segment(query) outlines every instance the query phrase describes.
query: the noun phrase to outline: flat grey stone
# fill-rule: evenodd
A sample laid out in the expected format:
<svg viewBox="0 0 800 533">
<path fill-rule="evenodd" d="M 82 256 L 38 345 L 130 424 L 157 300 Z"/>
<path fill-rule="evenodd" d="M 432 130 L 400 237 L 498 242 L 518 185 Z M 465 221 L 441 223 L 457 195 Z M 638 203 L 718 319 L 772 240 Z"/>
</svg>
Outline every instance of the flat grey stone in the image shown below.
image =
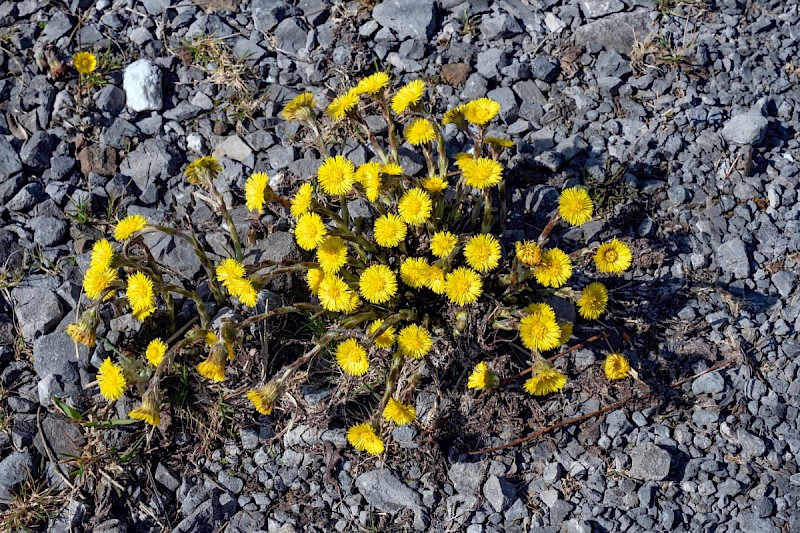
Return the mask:
<svg viewBox="0 0 800 533">
<path fill-rule="evenodd" d="M 631 12 L 612 14 L 577 28 L 573 37 L 576 44 L 583 46 L 590 42 L 595 42 L 602 45 L 607 49 L 612 49 L 629 56 L 635 40 L 644 41 L 650 32 L 650 9 L 639 9 Z"/>
<path fill-rule="evenodd" d="M 44 288 L 37 287 L 17 286 L 10 293 L 15 303 L 14 312 L 20 327 L 21 334 L 26 341 L 30 342 L 44 334 L 50 333 L 63 317 L 65 312 L 62 302 L 55 292 Z"/>
<path fill-rule="evenodd" d="M 483 494 L 486 499 L 494 509 L 498 513 L 503 511 L 516 496 L 516 491 L 513 484 L 503 478 L 494 475 L 490 475 L 483 487 Z"/>
<path fill-rule="evenodd" d="M 22 170 L 22 163 L 17 153 L 4 136 L 0 136 L 0 181 L 5 181 L 6 179 Z"/>
<path fill-rule="evenodd" d="M 27 452 L 19 451 L 15 451 L 11 453 L 0 462 L 0 503 L 10 503 L 13 497 L 12 493 L 16 490 L 19 485 L 28 478 L 29 473 L 35 474 L 35 470 L 31 454 Z"/>
<path fill-rule="evenodd" d="M 642 480 L 651 480 L 656 481 L 666 479 L 669 474 L 671 463 L 671 456 L 668 451 L 652 443 L 648 443 L 638 446 L 631 452 L 632 464 L 629 472 L 631 477 Z"/>
<path fill-rule="evenodd" d="M 730 143 L 742 145 L 757 145 L 763 140 L 769 121 L 758 111 L 753 109 L 744 114 L 732 118 L 726 123 L 721 132 L 724 139 Z"/>
<path fill-rule="evenodd" d="M 587 18 L 597 18 L 601 17 L 622 11 L 626 6 L 619 0 L 580 0 L 580 5 L 583 12 Z"/>
<path fill-rule="evenodd" d="M 742 239 L 737 237 L 730 240 L 719 246 L 716 253 L 717 259 L 717 263 L 723 272 L 731 275 L 737 279 L 742 279 L 747 278 L 750 274 L 750 267 L 749 260 L 745 245 Z"/>
<path fill-rule="evenodd" d="M 237 161 L 242 162 L 249 158 L 253 153 L 252 149 L 237 135 L 234 134 L 228 137 L 217 145 L 214 150 L 212 155 L 217 158 L 227 157 L 228 158 Z"/>
<path fill-rule="evenodd" d="M 435 20 L 436 10 L 434 0 L 384 0 L 373 8 L 371 17 L 382 26 L 391 29 L 399 39 L 410 38 L 425 42 L 429 41 L 433 36 L 435 28 Z"/>
<path fill-rule="evenodd" d="M 692 392 L 695 394 L 715 394 L 723 391 L 725 387 L 724 379 L 719 372 L 715 371 L 701 376 L 695 379 L 692 383 Z"/>
<path fill-rule="evenodd" d="M 474 463 L 454 463 L 448 470 L 448 476 L 457 492 L 461 494 L 468 494 L 475 495 L 479 494 L 483 478 L 484 464 L 479 461 Z"/>
<path fill-rule="evenodd" d="M 388 470 L 376 470 L 362 473 L 356 480 L 356 486 L 361 494 L 369 504 L 381 511 L 391 513 L 396 513 L 404 509 L 418 509 L 421 503 L 420 495 L 396 477 Z"/>
</svg>

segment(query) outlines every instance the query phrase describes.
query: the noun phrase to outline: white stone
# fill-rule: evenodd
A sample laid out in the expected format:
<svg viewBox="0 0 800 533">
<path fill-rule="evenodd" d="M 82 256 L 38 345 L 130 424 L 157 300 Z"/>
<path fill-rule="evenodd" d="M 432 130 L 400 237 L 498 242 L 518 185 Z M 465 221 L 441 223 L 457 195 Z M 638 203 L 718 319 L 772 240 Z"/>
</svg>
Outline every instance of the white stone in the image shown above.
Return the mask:
<svg viewBox="0 0 800 533">
<path fill-rule="evenodd" d="M 237 161 L 242 162 L 252 155 L 252 150 L 239 136 L 234 134 L 228 137 L 217 145 L 214 150 L 212 155 L 218 159 L 224 157 Z"/>
<path fill-rule="evenodd" d="M 162 72 L 154 63 L 144 59 L 140 59 L 127 66 L 124 72 L 123 86 L 126 94 L 127 107 L 136 112 L 161 110 L 163 104 L 162 91 Z"/>
</svg>

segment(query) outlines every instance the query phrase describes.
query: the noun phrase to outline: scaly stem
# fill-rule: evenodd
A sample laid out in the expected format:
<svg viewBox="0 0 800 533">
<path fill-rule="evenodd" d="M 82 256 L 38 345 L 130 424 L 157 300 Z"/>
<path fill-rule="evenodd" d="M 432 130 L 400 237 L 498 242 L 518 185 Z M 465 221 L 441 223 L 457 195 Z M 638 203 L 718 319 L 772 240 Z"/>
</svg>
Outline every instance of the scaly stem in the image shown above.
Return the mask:
<svg viewBox="0 0 800 533">
<path fill-rule="evenodd" d="M 230 234 L 234 249 L 235 258 L 240 264 L 243 260 L 243 256 L 240 236 L 232 218 L 227 208 L 226 202 L 223 197 L 219 192 L 212 180 L 208 180 L 210 192 L 214 195 L 219 207 L 221 215 L 229 227 Z"/>
<path fill-rule="evenodd" d="M 538 238 L 537 243 L 539 246 L 543 246 L 547 240 L 548 236 L 554 228 L 560 217 L 558 210 L 556 210 L 548 223 Z"/>
<path fill-rule="evenodd" d="M 481 233 L 488 233 L 491 229 L 493 221 L 492 212 L 492 203 L 491 194 L 489 188 L 483 188 L 484 205 L 483 218 L 481 228 Z"/>
<path fill-rule="evenodd" d="M 193 291 L 189 291 L 179 286 L 171 284 L 164 284 L 164 290 L 177 293 L 189 298 L 195 302 L 197 310 L 201 320 L 201 328 L 208 329 L 210 326 L 211 319 L 207 312 L 205 304 L 197 293 Z"/>
<path fill-rule="evenodd" d="M 393 355 L 391 365 L 386 380 L 385 390 L 381 401 L 373 415 L 376 424 L 379 424 L 382 418 L 383 412 L 389 400 L 395 392 L 403 361 L 403 353 L 398 349 Z"/>
<path fill-rule="evenodd" d="M 395 126 L 390 114 L 389 109 L 384 98 L 380 97 L 378 101 L 384 116 L 387 122 L 390 146 L 391 150 L 391 161 L 398 164 L 399 158 L 399 146 L 396 135 Z"/>
</svg>

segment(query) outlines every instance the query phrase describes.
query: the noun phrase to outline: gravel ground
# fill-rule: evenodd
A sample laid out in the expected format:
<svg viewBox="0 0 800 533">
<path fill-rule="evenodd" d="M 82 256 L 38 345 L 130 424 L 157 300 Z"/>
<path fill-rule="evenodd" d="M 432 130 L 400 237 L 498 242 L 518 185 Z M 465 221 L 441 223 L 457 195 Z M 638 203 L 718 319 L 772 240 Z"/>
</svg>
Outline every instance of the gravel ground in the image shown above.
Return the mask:
<svg viewBox="0 0 800 533">
<path fill-rule="evenodd" d="M 363 530 L 588 532 L 593 531 L 800 531 L 799 417 L 800 209 L 798 201 L 800 94 L 798 3 L 786 1 L 690 0 L 393 0 L 331 4 L 323 0 L 67 0 L 6 0 L 0 6 L 0 263 L 4 267 L 0 306 L 0 502 L 9 502 L 29 474 L 69 496 L 53 499 L 47 532 L 359 531 Z M 143 213 L 151 220 L 194 221 L 212 248 L 222 237 L 209 209 L 193 199 L 180 171 L 199 154 L 212 153 L 224 162 L 222 190 L 241 205 L 242 180 L 254 170 L 268 171 L 278 192 L 290 195 L 319 159 L 277 115 L 289 98 L 308 88 L 326 102 L 345 85 L 378 67 L 387 67 L 397 82 L 421 77 L 440 82 L 435 91 L 440 110 L 486 94 L 502 105 L 499 131 L 517 143 L 508 162 L 510 217 L 503 237 L 534 236 L 563 187 L 581 183 L 601 197 L 597 219 L 563 238 L 588 244 L 619 234 L 633 245 L 634 267 L 619 284 L 607 323 L 642 379 L 621 385 L 572 384 L 556 397 L 537 402 L 516 389 L 485 399 L 423 387 L 417 398 L 418 425 L 396 430 L 388 454 L 375 460 L 348 448 L 340 418 L 327 416 L 332 393 L 320 368 L 273 417 L 257 417 L 242 403 L 236 417 L 173 427 L 133 446 L 141 430 L 83 428 L 68 421 L 52 404 L 54 394 L 85 410 L 93 404 L 91 382 L 106 349 L 78 350 L 64 332 L 78 302 L 87 245 L 107 232 L 116 212 Z M 297 255 L 285 212 L 264 215 L 270 234 L 253 245 L 273 259 Z M 558 421 L 628 398 L 625 407 L 500 451 L 471 455 L 478 448 L 501 445 Z M 170 237 L 150 243 L 158 259 L 189 279 L 200 274 L 200 264 Z M 80 91 L 69 59 L 79 50 L 95 51 L 107 81 Z M 105 315 L 100 329 L 114 345 L 144 334 L 136 321 Z M 591 345 L 567 357 L 571 370 L 595 366 L 605 347 Z M 134 401 L 123 397 L 114 416 L 124 416 Z M 352 145 L 348 156 L 357 161 L 366 154 Z M 275 286 L 275 296 L 291 293 L 291 286 Z"/>
</svg>

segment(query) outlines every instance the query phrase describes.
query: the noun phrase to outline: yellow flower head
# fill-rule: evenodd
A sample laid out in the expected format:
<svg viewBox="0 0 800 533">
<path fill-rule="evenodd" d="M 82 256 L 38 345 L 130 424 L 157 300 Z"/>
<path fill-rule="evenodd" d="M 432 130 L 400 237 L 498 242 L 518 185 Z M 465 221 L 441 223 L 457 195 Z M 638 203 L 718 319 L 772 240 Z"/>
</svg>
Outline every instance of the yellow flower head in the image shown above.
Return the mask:
<svg viewBox="0 0 800 533">
<path fill-rule="evenodd" d="M 554 320 L 556 319 L 556 315 L 555 311 L 552 306 L 546 303 L 532 303 L 525 307 L 524 310 L 525 313 L 532 315 L 538 314 Z"/>
<path fill-rule="evenodd" d="M 133 312 L 133 316 L 139 320 L 143 320 L 155 311 L 155 298 L 153 290 L 153 282 L 147 275 L 141 272 L 137 272 L 128 277 L 128 283 L 126 295 Z"/>
<path fill-rule="evenodd" d="M 400 275 L 403 282 L 413 288 L 419 288 L 426 285 L 430 274 L 430 265 L 426 258 L 414 258 L 408 257 L 401 263 L 400 270 Z"/>
<path fill-rule="evenodd" d="M 76 53 L 73 57 L 73 64 L 76 70 L 81 74 L 88 74 L 96 70 L 97 62 L 95 55 L 90 52 L 81 51 Z"/>
<path fill-rule="evenodd" d="M 337 362 L 344 372 L 349 375 L 360 376 L 366 373 L 369 367 L 369 361 L 367 357 L 366 350 L 354 339 L 350 338 L 338 344 L 336 351 L 336 358 Z"/>
<path fill-rule="evenodd" d="M 425 223 L 430 217 L 432 209 L 432 201 L 428 193 L 422 189 L 416 187 L 407 191 L 401 198 L 398 203 L 398 212 L 403 221 L 410 225 L 417 225 Z"/>
<path fill-rule="evenodd" d="M 190 184 L 197 185 L 206 182 L 213 181 L 222 171 L 222 167 L 218 160 L 211 156 L 203 156 L 188 164 L 184 171 L 185 176 Z"/>
<path fill-rule="evenodd" d="M 540 262 L 534 269 L 534 274 L 537 282 L 546 287 L 558 288 L 564 285 L 572 275 L 572 265 L 569 256 L 564 252 L 557 248 L 553 248 L 542 253 Z"/>
<path fill-rule="evenodd" d="M 438 231 L 432 235 L 430 242 L 430 249 L 432 254 L 437 257 L 442 259 L 447 257 L 451 254 L 458 242 L 458 237 L 449 231 Z"/>
<path fill-rule="evenodd" d="M 389 82 L 389 76 L 384 72 L 377 72 L 359 81 L 354 90 L 360 94 L 375 95 L 385 89 Z"/>
<path fill-rule="evenodd" d="M 231 258 L 225 258 L 216 268 L 216 276 L 218 281 L 221 282 L 230 292 L 230 284 L 237 280 L 242 279 L 245 275 L 245 269 L 243 265 L 235 259 Z"/>
<path fill-rule="evenodd" d="M 469 266 L 481 272 L 487 272 L 497 267 L 501 256 L 501 249 L 498 240 L 493 236 L 489 234 L 480 234 L 472 237 L 468 240 L 464 248 L 464 256 Z"/>
<path fill-rule="evenodd" d="M 376 434 L 374 429 L 370 423 L 363 423 L 354 426 L 349 429 L 347 433 L 347 440 L 353 447 L 359 451 L 366 452 L 372 455 L 380 455 L 384 450 L 384 444 L 381 438 Z"/>
<path fill-rule="evenodd" d="M 562 218 L 567 221 L 570 225 L 577 226 L 583 225 L 590 220 L 592 216 L 593 204 L 587 192 L 583 188 L 572 187 L 562 191 L 559 198 L 559 213 Z"/>
<path fill-rule="evenodd" d="M 539 245 L 533 241 L 517 241 L 515 244 L 517 258 L 522 264 L 530 266 L 537 266 L 541 261 L 542 255 L 542 251 Z"/>
<path fill-rule="evenodd" d="M 200 375 L 210 380 L 217 382 L 221 382 L 225 380 L 225 365 L 228 358 L 228 353 L 223 341 L 218 340 L 215 344 L 212 345 L 208 357 L 203 361 L 197 365 L 196 369 Z"/>
<path fill-rule="evenodd" d="M 306 274 L 306 281 L 312 294 L 316 295 L 320 284 L 325 277 L 325 273 L 322 269 L 314 268 L 309 268 Z"/>
<path fill-rule="evenodd" d="M 326 194 L 335 195 L 346 194 L 351 191 L 355 180 L 355 171 L 353 163 L 342 156 L 337 156 L 326 158 L 319 168 L 317 177 L 320 186 Z"/>
<path fill-rule="evenodd" d="M 415 324 L 411 324 L 403 328 L 399 333 L 397 337 L 397 342 L 401 352 L 406 356 L 416 359 L 420 359 L 429 353 L 433 343 L 430 333 L 426 329 Z"/>
<path fill-rule="evenodd" d="M 110 268 L 114 253 L 113 245 L 106 239 L 102 239 L 95 242 L 92 248 L 90 259 L 90 268 Z"/>
<path fill-rule="evenodd" d="M 491 370 L 485 362 L 479 362 L 469 377 L 467 386 L 470 389 L 486 390 L 494 388 L 498 384 L 499 380 L 498 376 Z"/>
<path fill-rule="evenodd" d="M 382 334 L 375 338 L 373 343 L 376 347 L 386 349 L 390 348 L 394 345 L 396 338 L 395 330 L 393 326 L 389 326 Z M 368 329 L 368 333 L 372 336 L 383 324 L 383 319 L 377 319 L 371 323 Z"/>
<path fill-rule="evenodd" d="M 298 217 L 295 229 L 295 237 L 298 244 L 302 249 L 309 251 L 314 249 L 322 243 L 327 235 L 327 230 L 322 219 L 318 214 L 311 212 L 307 212 Z"/>
<path fill-rule="evenodd" d="M 404 171 L 401 165 L 394 163 L 385 163 L 381 168 L 381 172 L 390 176 L 399 176 L 404 174 Z"/>
<path fill-rule="evenodd" d="M 279 380 L 272 380 L 263 387 L 256 389 L 248 390 L 246 394 L 247 398 L 252 402 L 257 412 L 263 415 L 270 415 L 277 401 L 283 393 L 283 383 Z"/>
<path fill-rule="evenodd" d="M 338 276 L 331 274 L 327 274 L 320 283 L 318 289 L 317 294 L 321 303 L 326 310 L 336 312 L 348 311 L 353 304 L 352 298 L 353 293 L 345 281 Z"/>
<path fill-rule="evenodd" d="M 313 94 L 309 92 L 303 92 L 294 98 L 286 105 L 281 113 L 284 119 L 288 121 L 292 121 L 296 120 L 301 121 L 308 120 L 317 104 Z"/>
<path fill-rule="evenodd" d="M 119 221 L 114 230 L 114 238 L 118 241 L 123 241 L 128 239 L 135 233 L 143 229 L 147 224 L 147 220 L 143 215 L 135 214 L 126 217 Z"/>
<path fill-rule="evenodd" d="M 584 288 L 577 303 L 579 313 L 583 318 L 590 319 L 597 319 L 605 311 L 608 301 L 608 292 L 606 287 L 602 283 L 594 282 Z"/>
<path fill-rule="evenodd" d="M 480 275 L 473 270 L 465 267 L 460 267 L 447 274 L 444 289 L 449 300 L 457 305 L 462 306 L 474 303 L 479 298 L 482 293 L 482 281 Z"/>
<path fill-rule="evenodd" d="M 124 393 L 126 385 L 126 381 L 122 371 L 121 367 L 113 363 L 110 357 L 106 357 L 100 366 L 97 375 L 97 380 L 100 390 L 101 395 L 106 399 L 110 401 L 115 401 L 122 397 Z"/>
<path fill-rule="evenodd" d="M 375 220 L 373 233 L 376 242 L 379 246 L 390 248 L 396 246 L 405 239 L 407 231 L 407 226 L 399 216 L 389 213 Z"/>
<path fill-rule="evenodd" d="M 595 264 L 600 272 L 620 274 L 630 267 L 632 260 L 632 255 L 628 246 L 623 242 L 615 238 L 613 240 L 600 246 L 594 257 Z"/>
<path fill-rule="evenodd" d="M 269 184 L 269 178 L 267 174 L 262 172 L 253 173 L 246 181 L 244 188 L 247 209 L 251 211 L 257 211 L 260 215 L 263 211 L 265 203 L 272 201 L 275 195 Z"/>
<path fill-rule="evenodd" d="M 382 186 L 380 175 L 381 169 L 381 164 L 376 162 L 368 162 L 358 167 L 355 174 L 355 181 L 361 184 L 369 201 L 374 202 L 377 198 Z"/>
<path fill-rule="evenodd" d="M 464 107 L 463 114 L 467 121 L 476 125 L 484 125 L 496 116 L 500 109 L 499 103 L 489 98 L 484 97 L 468 102 Z"/>
<path fill-rule="evenodd" d="M 497 150 L 500 150 L 506 148 L 510 148 L 514 146 L 514 142 L 508 139 L 501 138 L 495 137 L 485 137 L 484 142 L 488 144 Z"/>
<path fill-rule="evenodd" d="M 401 114 L 409 108 L 417 105 L 420 101 L 426 89 L 426 85 L 424 81 L 420 80 L 415 80 L 400 88 L 393 98 L 391 106 L 393 111 L 397 114 Z"/>
<path fill-rule="evenodd" d="M 442 125 L 454 124 L 462 128 L 465 124 L 465 118 L 464 116 L 465 106 L 466 105 L 462 104 L 445 112 L 442 119 Z"/>
<path fill-rule="evenodd" d="M 435 293 L 440 295 L 445 293 L 445 273 L 439 266 L 430 266 L 428 270 L 427 278 L 425 286 Z"/>
<path fill-rule="evenodd" d="M 524 389 L 530 394 L 536 396 L 541 396 L 556 392 L 562 389 L 566 383 L 566 376 L 552 366 L 552 364 L 546 361 L 540 360 L 534 366 L 532 377 L 527 380 L 524 385 Z"/>
<path fill-rule="evenodd" d="M 561 331 L 555 318 L 548 313 L 542 312 L 537 312 L 524 316 L 520 322 L 520 336 L 523 343 L 529 350 L 544 351 L 549 350 L 560 345 Z"/>
<path fill-rule="evenodd" d="M 426 119 L 422 118 L 416 118 L 409 123 L 405 128 L 404 133 L 405 138 L 411 145 L 418 146 L 431 142 L 436 139 L 436 132 L 432 123 Z"/>
<path fill-rule="evenodd" d="M 156 338 L 149 343 L 146 349 L 145 356 L 148 361 L 151 364 L 156 367 L 162 362 L 163 358 L 169 348 L 160 338 Z"/>
<path fill-rule="evenodd" d="M 313 186 L 309 183 L 305 183 L 300 186 L 297 192 L 291 200 L 290 205 L 290 210 L 293 217 L 298 218 L 309 210 L 313 196 Z"/>
<path fill-rule="evenodd" d="M 355 89 L 350 89 L 347 92 L 336 98 L 328 105 L 326 113 L 337 122 L 344 118 L 355 109 L 359 101 L 359 92 Z"/>
<path fill-rule="evenodd" d="M 255 307 L 258 299 L 258 293 L 250 280 L 246 278 L 237 278 L 228 283 L 227 287 L 230 294 L 239 299 L 241 303 L 248 307 Z"/>
<path fill-rule="evenodd" d="M 492 159 L 485 157 L 480 157 L 476 159 L 465 159 L 459 162 L 465 184 L 470 187 L 481 189 L 487 188 L 498 184 L 502 178 L 503 168 L 500 163 Z"/>
<path fill-rule="evenodd" d="M 83 344 L 88 347 L 94 346 L 96 342 L 96 329 L 99 324 L 99 319 L 97 307 L 93 306 L 83 312 L 78 322 L 68 325 L 65 332 L 72 338 L 74 342 Z"/>
<path fill-rule="evenodd" d="M 349 300 L 346 304 L 341 311 L 347 314 L 354 313 L 361 305 L 361 300 L 358 295 L 356 291 L 351 291 Z"/>
<path fill-rule="evenodd" d="M 630 370 L 630 364 L 627 358 L 623 354 L 614 352 L 608 355 L 602 364 L 602 368 L 607 378 L 613 380 L 623 379 L 629 376 Z"/>
<path fill-rule="evenodd" d="M 117 278 L 117 273 L 115 269 L 100 266 L 96 267 L 90 267 L 84 276 L 83 285 L 84 290 L 90 299 L 95 299 L 100 297 L 103 293 Z"/>
<path fill-rule="evenodd" d="M 448 183 L 446 179 L 440 176 L 434 176 L 430 177 L 424 178 L 419 181 L 423 188 L 429 192 L 433 193 L 440 192 L 444 190 L 448 187 Z"/>
<path fill-rule="evenodd" d="M 465 166 L 469 164 L 470 161 L 474 161 L 475 158 L 472 154 L 464 152 L 460 152 L 454 155 L 454 160 L 455 158 L 454 165 L 458 168 L 463 172 Z"/>
<path fill-rule="evenodd" d="M 347 248 L 345 242 L 341 237 L 335 236 L 328 236 L 319 246 L 316 252 L 317 260 L 320 266 L 325 273 L 336 274 L 347 262 Z"/>
<path fill-rule="evenodd" d="M 559 346 L 567 343 L 570 339 L 572 335 L 574 327 L 573 323 L 565 322 L 559 322 L 559 326 L 561 329 L 561 336 L 559 342 Z"/>
<path fill-rule="evenodd" d="M 143 396 L 141 405 L 137 408 L 131 411 L 128 416 L 133 419 L 141 420 L 150 425 L 157 426 L 160 424 L 160 397 L 156 389 L 151 390 L 149 389 Z"/>
<path fill-rule="evenodd" d="M 411 424 L 416 417 L 416 412 L 413 406 L 401 402 L 390 397 L 383 411 L 383 418 L 399 426 Z"/>
<path fill-rule="evenodd" d="M 360 277 L 359 285 L 362 296 L 368 301 L 374 304 L 382 304 L 387 302 L 397 293 L 397 281 L 395 273 L 386 265 L 378 264 L 370 266 L 363 271 Z"/>
</svg>

